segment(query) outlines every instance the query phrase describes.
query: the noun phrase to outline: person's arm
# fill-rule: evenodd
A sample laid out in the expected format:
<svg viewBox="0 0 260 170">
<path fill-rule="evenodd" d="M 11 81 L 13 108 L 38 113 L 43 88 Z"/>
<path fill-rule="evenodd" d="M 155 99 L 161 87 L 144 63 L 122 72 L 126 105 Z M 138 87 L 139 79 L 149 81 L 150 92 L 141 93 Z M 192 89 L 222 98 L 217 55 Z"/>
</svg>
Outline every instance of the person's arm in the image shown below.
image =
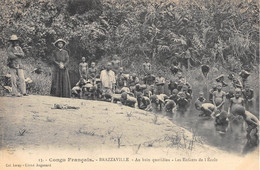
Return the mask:
<svg viewBox="0 0 260 170">
<path fill-rule="evenodd" d="M 17 52 L 16 50 L 15 55 L 19 56 L 20 57 L 24 57 L 24 53 L 21 47 L 19 46 L 15 47 L 17 48 Z"/>
<path fill-rule="evenodd" d="M 254 91 L 250 89 L 250 93 L 251 93 L 249 97 L 248 101 L 252 101 L 254 96 Z"/>
<path fill-rule="evenodd" d="M 145 63 L 143 63 L 142 68 L 142 70 L 144 74 L 146 73 L 145 68 Z"/>
<path fill-rule="evenodd" d="M 157 85 L 159 81 L 159 78 L 157 76 L 155 79 L 155 84 Z"/>
<path fill-rule="evenodd" d="M 225 103 L 226 97 L 225 93 L 223 91 L 222 99 L 222 103 L 218 106 L 220 107 Z"/>
<path fill-rule="evenodd" d="M 56 60 L 56 52 L 54 52 L 53 57 L 52 55 L 53 61 L 56 65 L 60 67 L 60 63 Z"/>
<path fill-rule="evenodd" d="M 230 107 L 228 109 L 228 114 L 230 114 L 230 111 L 232 107 L 233 103 L 233 99 L 231 97 L 230 102 Z"/>
<path fill-rule="evenodd" d="M 82 76 L 82 64 L 80 62 L 79 67 L 79 72 L 81 78 Z"/>
<path fill-rule="evenodd" d="M 137 77 L 136 76 L 135 85 L 139 83 L 139 78 Z"/>
<path fill-rule="evenodd" d="M 68 67 L 67 66 L 69 63 L 69 57 L 68 52 L 64 50 L 65 59 L 64 66 L 64 67 Z"/>
<path fill-rule="evenodd" d="M 215 98 L 216 93 L 214 91 L 212 95 L 213 95 L 212 101 L 215 107 L 216 107 Z"/>
<path fill-rule="evenodd" d="M 115 73 L 113 71 L 112 82 L 112 91 L 115 92 L 115 88 L 116 82 Z"/>
<path fill-rule="evenodd" d="M 10 59 L 14 59 L 18 58 L 13 52 L 11 48 L 12 47 L 8 47 L 7 50 L 8 58 Z"/>
<path fill-rule="evenodd" d="M 164 77 L 162 80 L 162 84 L 165 84 L 166 81 Z"/>
<path fill-rule="evenodd" d="M 245 106 L 245 102 L 243 98 L 242 99 L 241 104 L 244 108 Z"/>
</svg>

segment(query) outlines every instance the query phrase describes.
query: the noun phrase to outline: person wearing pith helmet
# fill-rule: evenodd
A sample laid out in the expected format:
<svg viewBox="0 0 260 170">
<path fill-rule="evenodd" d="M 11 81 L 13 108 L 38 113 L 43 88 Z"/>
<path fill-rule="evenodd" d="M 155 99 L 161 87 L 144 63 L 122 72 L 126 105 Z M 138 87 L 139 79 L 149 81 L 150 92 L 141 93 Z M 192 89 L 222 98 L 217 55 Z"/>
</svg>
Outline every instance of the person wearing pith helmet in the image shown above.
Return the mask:
<svg viewBox="0 0 260 170">
<path fill-rule="evenodd" d="M 53 43 L 55 47 L 57 47 L 56 51 L 54 53 L 53 58 L 54 64 L 52 80 L 51 90 L 50 94 L 53 96 L 60 97 L 65 97 L 70 98 L 71 94 L 71 88 L 69 76 L 68 71 L 69 57 L 68 53 L 64 48 L 66 45 L 67 44 L 65 40 L 61 39 L 59 39 Z"/>
<path fill-rule="evenodd" d="M 19 45 L 19 40 L 17 36 L 18 35 L 11 35 L 10 40 L 9 38 L 10 46 L 7 48 L 8 60 L 7 64 L 10 69 L 11 78 L 12 92 L 12 96 L 15 96 L 20 97 L 23 95 L 25 96 L 27 95 L 26 90 L 26 85 L 24 75 L 23 67 L 22 62 L 22 58 L 24 57 L 24 53 L 22 49 Z M 17 83 L 16 76 L 18 76 L 20 85 L 20 90 L 22 94 L 22 95 L 18 91 L 17 87 Z"/>
</svg>

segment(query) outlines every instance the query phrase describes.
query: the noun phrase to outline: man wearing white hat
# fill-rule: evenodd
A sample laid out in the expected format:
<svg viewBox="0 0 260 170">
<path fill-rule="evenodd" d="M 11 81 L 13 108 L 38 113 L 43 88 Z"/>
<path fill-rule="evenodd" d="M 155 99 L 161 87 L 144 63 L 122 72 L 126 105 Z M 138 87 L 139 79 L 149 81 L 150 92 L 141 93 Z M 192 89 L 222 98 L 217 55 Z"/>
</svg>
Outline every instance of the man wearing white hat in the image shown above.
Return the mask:
<svg viewBox="0 0 260 170">
<path fill-rule="evenodd" d="M 22 61 L 21 61 L 24 56 L 24 53 L 22 49 L 19 45 L 19 41 L 17 36 L 16 35 L 12 35 L 9 41 L 11 42 L 11 45 L 7 48 L 8 60 L 8 65 L 10 69 L 11 76 L 12 94 L 14 96 L 16 96 L 21 97 L 22 95 L 18 92 L 17 87 L 16 75 L 18 75 L 20 83 L 20 89 L 23 95 L 26 96 L 26 87 L 23 68 L 22 63 Z"/>
</svg>

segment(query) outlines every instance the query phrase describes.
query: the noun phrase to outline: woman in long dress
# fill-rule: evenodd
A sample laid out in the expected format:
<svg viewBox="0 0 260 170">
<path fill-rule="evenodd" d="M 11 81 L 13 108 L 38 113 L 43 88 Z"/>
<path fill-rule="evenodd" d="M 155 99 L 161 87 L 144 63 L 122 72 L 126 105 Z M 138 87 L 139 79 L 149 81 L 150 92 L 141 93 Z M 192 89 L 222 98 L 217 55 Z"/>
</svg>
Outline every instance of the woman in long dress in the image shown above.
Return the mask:
<svg viewBox="0 0 260 170">
<path fill-rule="evenodd" d="M 58 39 L 58 40 L 54 42 L 55 47 L 57 47 L 57 49 L 54 53 L 53 60 L 54 58 L 54 66 L 52 78 L 51 92 L 49 93 L 53 96 L 60 97 L 65 97 L 70 98 L 71 94 L 71 88 L 69 76 L 67 67 L 69 62 L 69 56 L 67 51 L 63 49 L 66 44 L 66 42 L 62 39 Z"/>
</svg>

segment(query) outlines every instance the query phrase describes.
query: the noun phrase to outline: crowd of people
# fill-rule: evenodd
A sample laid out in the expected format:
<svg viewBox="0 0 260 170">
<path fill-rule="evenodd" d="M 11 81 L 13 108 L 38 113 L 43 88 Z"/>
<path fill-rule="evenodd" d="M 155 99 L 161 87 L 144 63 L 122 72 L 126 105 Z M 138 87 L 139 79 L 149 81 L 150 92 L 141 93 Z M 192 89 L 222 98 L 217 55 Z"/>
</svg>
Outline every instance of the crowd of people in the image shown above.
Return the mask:
<svg viewBox="0 0 260 170">
<path fill-rule="evenodd" d="M 88 99 L 101 100 L 116 103 L 120 103 L 124 105 L 158 113 L 162 113 L 172 118 L 183 116 L 187 113 L 191 105 L 191 102 L 194 97 L 192 88 L 190 84 L 186 79 L 182 69 L 177 66 L 171 68 L 172 79 L 167 81 L 162 71 L 158 71 L 157 75 L 152 74 L 152 65 L 148 56 L 142 66 L 142 73 L 139 75 L 133 71 L 129 74 L 125 74 L 120 58 L 116 55 L 112 58 L 111 62 L 107 62 L 103 70 L 98 69 L 95 62 L 88 63 L 83 56 L 79 66 L 80 79 L 74 87 L 71 87 L 69 78 L 68 69 L 69 57 L 68 53 L 64 48 L 66 45 L 66 41 L 59 39 L 53 43 L 57 50 L 53 53 L 54 67 L 52 76 L 51 95 L 59 97 L 72 97 L 84 99 Z M 243 152 L 247 152 L 258 146 L 258 135 L 259 121 L 257 117 L 249 111 L 253 106 L 254 91 L 250 87 L 248 82 L 249 72 L 242 70 L 237 77 L 233 73 L 226 76 L 231 83 L 225 83 L 225 75 L 220 75 L 216 77 L 212 86 L 208 93 L 209 97 L 201 91 L 198 98 L 195 101 L 195 108 L 201 113 L 197 116 L 214 119 L 216 130 L 220 133 L 225 134 L 228 129 L 235 131 L 246 122 L 247 128 L 246 132 L 247 142 Z M 13 35 L 10 40 L 11 44 L 7 49 L 8 55 L 8 64 L 11 73 L 12 95 L 16 96 L 27 95 L 24 80 L 23 69 L 21 59 L 24 55 L 23 51 L 19 45 L 17 36 Z M 201 65 L 202 74 L 206 77 L 210 69 L 208 65 Z M 18 93 L 16 81 L 16 73 L 19 77 L 21 90 L 22 94 Z M 228 86 L 230 90 L 227 92 L 223 91 L 222 88 Z M 225 109 L 225 105 L 228 105 L 228 109 Z"/>
</svg>

